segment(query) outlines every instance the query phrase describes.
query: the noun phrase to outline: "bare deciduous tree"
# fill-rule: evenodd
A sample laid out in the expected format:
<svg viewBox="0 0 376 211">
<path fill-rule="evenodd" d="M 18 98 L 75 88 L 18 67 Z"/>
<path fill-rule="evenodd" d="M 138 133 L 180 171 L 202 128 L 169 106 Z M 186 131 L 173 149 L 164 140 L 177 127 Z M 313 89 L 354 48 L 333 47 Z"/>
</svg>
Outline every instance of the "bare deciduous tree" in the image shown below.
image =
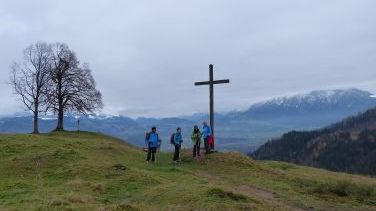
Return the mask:
<svg viewBox="0 0 376 211">
<path fill-rule="evenodd" d="M 27 110 L 32 111 L 34 115 L 33 133 L 39 133 L 38 124 L 38 116 L 44 107 L 46 100 L 47 86 L 49 78 L 49 73 L 48 73 L 51 68 L 51 49 L 49 45 L 40 41 L 35 44 L 31 45 L 24 50 L 24 60 L 21 64 L 16 62 L 11 66 L 12 71 L 11 72 L 10 83 L 12 86 L 15 93 L 20 96 Z"/>
<path fill-rule="evenodd" d="M 63 124 L 64 112 L 75 111 L 85 114 L 93 112 L 94 110 L 103 106 L 101 93 L 96 88 L 95 81 L 87 64 L 81 65 L 80 64 L 74 52 L 70 50 L 66 44 L 56 43 L 52 45 L 53 58 L 52 67 L 50 74 L 51 82 L 49 86 L 48 99 L 49 109 L 58 114 L 58 123 L 55 131 L 60 131 L 64 130 Z"/>
</svg>

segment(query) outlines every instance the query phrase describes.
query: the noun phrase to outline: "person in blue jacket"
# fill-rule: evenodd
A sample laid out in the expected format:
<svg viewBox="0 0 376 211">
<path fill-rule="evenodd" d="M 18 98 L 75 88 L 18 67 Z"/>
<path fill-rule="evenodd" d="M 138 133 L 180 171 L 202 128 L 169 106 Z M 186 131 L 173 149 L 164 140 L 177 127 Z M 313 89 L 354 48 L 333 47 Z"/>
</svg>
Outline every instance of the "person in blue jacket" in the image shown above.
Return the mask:
<svg viewBox="0 0 376 211">
<path fill-rule="evenodd" d="M 151 158 L 152 163 L 153 162 L 155 161 L 155 154 L 161 142 L 159 138 L 159 136 L 157 132 L 156 127 L 152 127 L 152 131 L 148 134 L 147 140 L 148 148 L 147 158 L 146 161 L 149 162 Z"/>
<path fill-rule="evenodd" d="M 178 163 L 176 162 L 180 162 L 180 153 L 181 145 L 183 142 L 182 134 L 181 132 L 181 128 L 177 128 L 176 133 L 174 133 L 174 142 L 175 150 L 173 158 L 173 162 Z"/>
<path fill-rule="evenodd" d="M 207 155 L 210 152 L 209 139 L 211 135 L 211 130 L 210 125 L 209 127 L 206 121 L 203 122 L 202 136 L 204 140 L 205 151 Z"/>
</svg>

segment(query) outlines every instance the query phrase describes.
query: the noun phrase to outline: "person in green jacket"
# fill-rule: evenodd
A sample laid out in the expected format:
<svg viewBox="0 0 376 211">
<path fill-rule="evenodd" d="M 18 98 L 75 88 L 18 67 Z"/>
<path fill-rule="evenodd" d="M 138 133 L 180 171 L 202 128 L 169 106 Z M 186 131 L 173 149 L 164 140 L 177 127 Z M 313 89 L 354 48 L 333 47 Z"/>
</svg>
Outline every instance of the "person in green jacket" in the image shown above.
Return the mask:
<svg viewBox="0 0 376 211">
<path fill-rule="evenodd" d="M 193 157 L 200 156 L 200 149 L 201 139 L 202 135 L 197 125 L 195 125 L 194 128 L 193 133 L 192 131 L 191 139 L 194 146 L 193 149 Z"/>
</svg>

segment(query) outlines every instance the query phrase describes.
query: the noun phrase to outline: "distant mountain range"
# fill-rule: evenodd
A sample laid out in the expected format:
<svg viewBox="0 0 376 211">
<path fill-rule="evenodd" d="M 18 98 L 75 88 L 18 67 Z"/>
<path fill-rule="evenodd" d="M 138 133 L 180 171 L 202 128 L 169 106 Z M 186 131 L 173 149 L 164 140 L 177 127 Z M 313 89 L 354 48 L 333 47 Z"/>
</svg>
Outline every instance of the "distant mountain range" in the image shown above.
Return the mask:
<svg viewBox="0 0 376 211">
<path fill-rule="evenodd" d="M 346 90 L 314 91 L 307 94 L 278 98 L 256 104 L 244 111 L 239 111 L 227 113 L 220 113 L 216 114 L 216 130 L 217 148 L 220 150 L 233 150 L 245 153 L 252 151 L 256 149 L 268 140 L 291 130 L 301 130 L 316 129 L 339 121 L 346 117 L 362 112 L 371 107 L 376 106 L 376 99 L 368 92 L 356 89 L 348 89 Z M 202 121 L 210 119 L 207 114 L 196 114 L 189 116 L 184 116 L 172 118 L 140 118 L 134 119 L 123 116 L 80 116 L 80 129 L 85 130 L 105 133 L 126 140 L 130 143 L 139 146 L 144 145 L 144 137 L 146 130 L 152 126 L 157 126 L 162 138 L 167 141 L 170 134 L 176 127 L 182 127 L 187 146 L 191 144 L 189 138 L 193 125 L 201 125 Z M 32 123 L 32 116 L 20 116 L 18 117 L 5 117 L 0 119 L 0 132 L 23 133 L 31 131 Z M 41 131 L 46 132 L 51 131 L 56 126 L 56 119 L 52 118 L 43 118 L 41 121 Z M 76 120 L 74 116 L 67 116 L 64 123 L 67 130 L 77 130 Z M 163 149 L 167 150 L 169 146 L 167 143 Z"/>
<path fill-rule="evenodd" d="M 363 112 L 372 107 L 376 106 L 376 98 L 369 92 L 356 89 L 347 89 L 345 90 L 338 90 L 316 91 L 304 94 L 287 97 L 278 98 L 256 104 L 245 111 L 241 112 L 233 112 L 219 117 L 216 126 L 219 137 L 246 139 L 247 142 L 242 141 L 238 142 L 229 140 L 227 143 L 235 143 L 235 146 L 251 151 L 257 148 L 271 138 L 279 136 L 286 132 L 293 130 L 308 130 L 317 129 L 339 121 L 347 117 Z M 248 145 L 241 144 L 241 143 L 248 143 Z"/>
<path fill-rule="evenodd" d="M 292 162 L 298 164 L 324 168 L 331 170 L 351 173 L 368 174 L 376 175 L 376 108 L 372 108 L 364 113 L 357 116 L 351 117 L 325 128 L 318 130 L 303 132 L 292 131 L 285 134 L 280 138 L 272 140 L 261 146 L 258 150 L 251 154 L 255 159 L 274 160 Z"/>
<path fill-rule="evenodd" d="M 352 114 L 363 111 L 375 105 L 376 100 L 371 93 L 355 89 L 348 89 L 345 90 L 313 91 L 307 94 L 293 96 L 291 97 L 283 97 L 260 103 L 253 105 L 247 111 L 238 113 L 237 117 L 246 119 L 250 117 L 257 119 L 267 120 L 276 123 L 280 122 L 287 123 L 286 118 L 290 120 L 289 123 L 293 125 L 298 121 L 300 125 L 303 124 L 307 126 L 315 127 L 322 126 L 323 123 L 327 122 L 329 123 L 336 119 L 340 119 Z"/>
</svg>

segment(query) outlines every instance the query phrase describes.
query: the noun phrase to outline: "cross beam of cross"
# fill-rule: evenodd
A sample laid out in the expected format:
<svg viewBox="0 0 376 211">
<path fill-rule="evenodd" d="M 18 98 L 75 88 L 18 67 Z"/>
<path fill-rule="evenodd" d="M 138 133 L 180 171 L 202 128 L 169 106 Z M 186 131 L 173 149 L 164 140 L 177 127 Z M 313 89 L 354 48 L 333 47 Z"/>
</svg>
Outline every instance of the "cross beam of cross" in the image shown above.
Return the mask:
<svg viewBox="0 0 376 211">
<path fill-rule="evenodd" d="M 221 84 L 230 83 L 230 81 L 229 79 L 223 80 L 214 80 L 214 75 L 213 66 L 211 63 L 209 66 L 209 81 L 197 82 L 195 82 L 195 86 L 209 85 L 210 106 L 210 125 L 212 132 L 213 138 L 214 136 L 214 85 L 217 84 Z"/>
</svg>

